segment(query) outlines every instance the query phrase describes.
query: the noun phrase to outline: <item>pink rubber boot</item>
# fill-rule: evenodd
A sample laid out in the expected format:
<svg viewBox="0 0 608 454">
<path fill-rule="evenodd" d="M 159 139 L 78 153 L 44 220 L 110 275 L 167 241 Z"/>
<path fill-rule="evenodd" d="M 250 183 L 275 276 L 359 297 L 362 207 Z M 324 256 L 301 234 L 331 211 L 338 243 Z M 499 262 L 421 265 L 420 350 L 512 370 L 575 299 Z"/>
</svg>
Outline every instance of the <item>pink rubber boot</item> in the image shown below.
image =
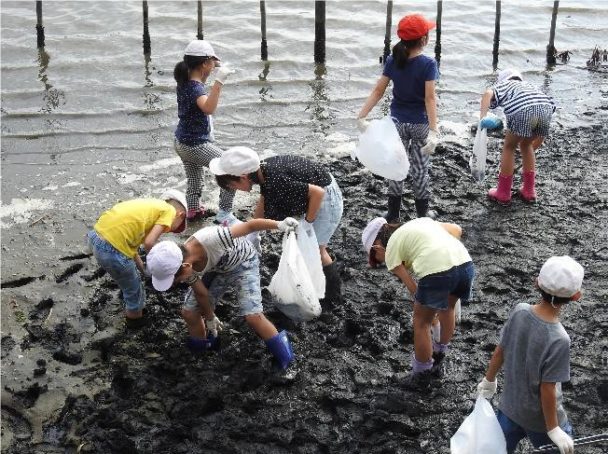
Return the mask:
<svg viewBox="0 0 608 454">
<path fill-rule="evenodd" d="M 522 174 L 523 185 L 519 190 L 519 194 L 522 199 L 526 202 L 533 202 L 536 200 L 535 181 L 535 171 L 524 171 Z"/>
<path fill-rule="evenodd" d="M 511 200 L 511 190 L 513 179 L 513 175 L 506 176 L 506 175 L 499 174 L 498 183 L 496 188 L 493 188 L 488 191 L 488 197 L 493 200 L 501 204 L 509 204 Z"/>
</svg>

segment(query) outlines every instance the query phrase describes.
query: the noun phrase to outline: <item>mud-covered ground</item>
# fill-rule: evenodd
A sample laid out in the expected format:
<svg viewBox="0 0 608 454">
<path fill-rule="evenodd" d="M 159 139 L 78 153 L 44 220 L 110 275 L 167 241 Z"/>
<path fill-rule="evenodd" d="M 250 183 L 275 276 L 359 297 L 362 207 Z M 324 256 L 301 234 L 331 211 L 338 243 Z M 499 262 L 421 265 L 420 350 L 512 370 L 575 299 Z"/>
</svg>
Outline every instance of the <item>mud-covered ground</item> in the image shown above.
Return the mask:
<svg viewBox="0 0 608 454">
<path fill-rule="evenodd" d="M 608 432 L 608 268 L 607 151 L 605 131 L 602 127 L 557 131 L 538 154 L 538 204 L 528 205 L 515 198 L 510 208 L 487 202 L 485 192 L 494 181 L 501 140 L 490 141 L 489 176 L 483 185 L 474 184 L 468 173 L 468 151 L 455 144 L 444 144 L 433 158 L 432 179 L 438 219 L 462 224 L 465 242 L 477 267 L 475 298 L 464 310 L 448 357 L 444 376 L 429 393 L 409 392 L 402 387 L 412 351 L 411 298 L 403 286 L 384 269 L 370 270 L 360 248 L 360 233 L 367 221 L 384 210 L 386 185 L 347 157 L 327 162 L 342 188 L 346 203 L 343 221 L 332 244 L 343 271 L 345 303 L 337 307 L 325 307 L 319 320 L 295 325 L 274 308 L 266 293 L 266 314 L 277 326 L 288 330 L 298 359 L 291 376 L 276 375 L 270 366 L 270 356 L 263 344 L 235 315 L 236 307 L 230 296 L 216 313 L 227 324 L 220 351 L 194 357 L 183 347 L 187 331 L 178 315 L 184 288 L 161 294 L 147 286 L 151 325 L 136 332 L 124 330 L 119 290 L 81 247 L 59 254 L 59 267 L 43 276 L 3 277 L 3 292 L 37 286 L 26 301 L 16 298 L 4 304 L 5 311 L 13 303 L 16 322 L 25 335 L 4 331 L 2 341 L 3 369 L 14 371 L 2 388 L 2 451 L 9 453 L 356 453 L 449 453 L 449 440 L 473 405 L 475 386 L 482 377 L 502 325 L 514 304 L 538 300 L 532 281 L 546 257 L 568 253 L 585 266 L 584 298 L 566 309 L 562 321 L 571 338 L 571 382 L 564 385 L 565 405 L 578 436 Z M 262 280 L 266 286 L 278 264 L 281 243 L 277 233 L 264 236 Z M 407 214 L 414 213 L 412 194 L 408 191 L 403 199 Z M 596 454 L 608 450 L 606 443 L 577 451 Z"/>
</svg>

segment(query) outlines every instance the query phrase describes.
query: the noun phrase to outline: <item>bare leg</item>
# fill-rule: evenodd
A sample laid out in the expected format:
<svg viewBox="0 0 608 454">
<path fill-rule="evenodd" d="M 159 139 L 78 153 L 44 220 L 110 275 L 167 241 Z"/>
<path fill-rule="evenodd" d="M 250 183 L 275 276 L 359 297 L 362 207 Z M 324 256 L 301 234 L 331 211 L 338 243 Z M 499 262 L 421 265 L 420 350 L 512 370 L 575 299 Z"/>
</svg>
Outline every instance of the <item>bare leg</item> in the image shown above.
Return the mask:
<svg viewBox="0 0 608 454">
<path fill-rule="evenodd" d="M 202 316 L 197 311 L 193 311 L 185 309 L 182 309 L 181 313 L 183 318 L 187 325 L 190 336 L 196 338 L 205 339 L 207 335 Z"/>
<path fill-rule="evenodd" d="M 444 345 L 450 343 L 451 340 L 455 331 L 455 305 L 458 298 L 452 295 L 449 295 L 448 300 L 448 309 L 443 311 L 439 311 L 437 316 L 441 324 L 440 343 Z"/>
<path fill-rule="evenodd" d="M 414 317 L 413 321 L 414 331 L 414 350 L 416 360 L 420 362 L 427 362 L 431 360 L 432 354 L 432 343 L 430 329 L 432 323 L 436 312 L 434 309 L 427 308 L 416 302 L 414 305 Z"/>
<path fill-rule="evenodd" d="M 325 245 L 320 245 L 319 248 L 321 259 L 322 266 L 330 265 L 333 261 L 327 250 Z"/>
<path fill-rule="evenodd" d="M 137 311 L 131 310 L 125 310 L 126 318 L 133 319 L 137 319 L 142 317 L 143 315 L 143 311 L 141 310 L 135 310 Z"/>
<path fill-rule="evenodd" d="M 266 318 L 264 314 L 260 313 L 256 314 L 245 315 L 245 319 L 247 323 L 262 340 L 267 340 L 277 335 L 278 332 L 275 326 Z"/>
<path fill-rule="evenodd" d="M 518 136 L 513 134 L 509 131 L 507 131 L 504 142 L 503 149 L 501 157 L 500 170 L 500 174 L 505 176 L 509 176 L 513 175 L 514 171 L 515 161 L 515 153 L 517 146 L 522 139 Z"/>
<path fill-rule="evenodd" d="M 541 145 L 539 144 L 535 146 L 538 138 L 526 138 L 521 141 L 520 146 L 522 161 L 523 172 L 535 172 L 535 150 Z M 541 144 L 542 142 L 542 136 L 541 139 Z"/>
</svg>

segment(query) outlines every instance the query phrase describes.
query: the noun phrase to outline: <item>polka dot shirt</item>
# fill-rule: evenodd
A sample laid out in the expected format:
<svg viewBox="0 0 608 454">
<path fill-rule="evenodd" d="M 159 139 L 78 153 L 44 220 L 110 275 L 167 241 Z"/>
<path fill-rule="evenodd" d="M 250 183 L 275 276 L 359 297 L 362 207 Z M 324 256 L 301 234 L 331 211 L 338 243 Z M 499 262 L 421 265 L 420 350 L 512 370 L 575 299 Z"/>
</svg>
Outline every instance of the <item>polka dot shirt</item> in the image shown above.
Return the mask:
<svg viewBox="0 0 608 454">
<path fill-rule="evenodd" d="M 208 87 L 204 84 L 197 81 L 189 80 L 187 83 L 177 86 L 177 94 L 178 114 L 179 120 L 175 135 L 178 141 L 187 145 L 196 145 L 209 140 L 211 131 L 210 120 L 211 117 L 202 112 L 196 103 L 200 96 L 208 95 Z"/>
<path fill-rule="evenodd" d="M 264 216 L 270 219 L 281 220 L 289 216 L 295 217 L 305 215 L 308 207 L 308 198 L 309 184 L 325 187 L 332 183 L 331 174 L 321 165 L 303 157 L 290 155 L 285 155 L 267 158 L 260 163 L 261 172 L 264 178 L 264 183 L 254 182 L 260 185 L 261 194 L 264 198 L 265 209 Z"/>
</svg>

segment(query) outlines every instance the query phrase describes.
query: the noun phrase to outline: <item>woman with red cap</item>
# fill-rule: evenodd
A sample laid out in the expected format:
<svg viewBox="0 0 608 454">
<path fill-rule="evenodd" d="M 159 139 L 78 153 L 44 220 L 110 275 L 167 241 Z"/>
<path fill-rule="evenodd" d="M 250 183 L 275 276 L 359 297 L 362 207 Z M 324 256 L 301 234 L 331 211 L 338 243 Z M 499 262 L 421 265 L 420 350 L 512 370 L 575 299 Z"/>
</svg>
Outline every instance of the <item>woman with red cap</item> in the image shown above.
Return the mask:
<svg viewBox="0 0 608 454">
<path fill-rule="evenodd" d="M 430 157 L 438 143 L 437 109 L 436 104 L 435 81 L 438 77 L 438 68 L 435 60 L 422 54 L 424 46 L 429 42 L 429 31 L 435 27 L 435 23 L 427 20 L 421 14 L 412 14 L 402 18 L 398 25 L 397 33 L 400 40 L 392 49 L 392 55 L 388 57 L 382 74 L 358 115 L 358 126 L 363 132 L 367 125 L 365 118 L 383 96 L 391 80 L 393 81 L 393 95 L 390 112 L 408 154 L 416 208 L 418 217 L 435 216 L 429 209 L 430 192 L 428 172 Z M 401 202 L 403 190 L 403 181 L 389 181 L 388 192 L 388 212 L 385 217 L 390 222 L 399 222 Z"/>
</svg>

